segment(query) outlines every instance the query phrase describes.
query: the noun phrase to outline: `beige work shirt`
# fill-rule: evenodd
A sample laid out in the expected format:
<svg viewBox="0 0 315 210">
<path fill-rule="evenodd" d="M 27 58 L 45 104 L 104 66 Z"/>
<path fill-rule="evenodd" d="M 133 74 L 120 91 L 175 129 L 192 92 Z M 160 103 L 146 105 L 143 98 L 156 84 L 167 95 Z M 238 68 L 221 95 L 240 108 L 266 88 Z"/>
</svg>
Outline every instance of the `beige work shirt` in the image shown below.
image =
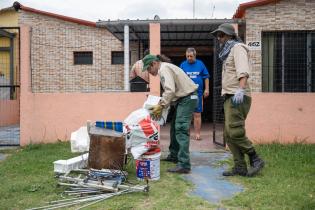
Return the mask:
<svg viewBox="0 0 315 210">
<path fill-rule="evenodd" d="M 149 83 L 149 75 L 148 71 L 144 71 L 144 72 L 142 71 L 143 67 L 143 65 L 144 65 L 142 60 L 137 60 L 139 61 L 135 62 L 131 69 L 130 76 L 130 80 L 138 76 L 145 80 L 145 81 Z"/>
<path fill-rule="evenodd" d="M 175 101 L 182 97 L 186 96 L 196 91 L 198 87 L 186 74 L 183 70 L 176 66 L 172 64 L 164 62 L 161 62 L 161 65 L 158 74 L 160 77 L 161 83 L 164 90 L 160 103 L 162 105 L 166 106 L 166 107 L 170 105 L 170 103 Z"/>
<path fill-rule="evenodd" d="M 248 78 L 250 75 L 250 66 L 248 54 L 249 50 L 247 46 L 246 45 L 242 43 L 238 43 L 233 46 L 227 58 L 223 63 L 222 68 L 222 89 L 221 93 L 222 95 L 229 94 L 235 94 L 236 91 L 239 87 L 239 80 L 243 77 L 247 76 Z M 245 90 L 245 95 L 250 96 L 250 91 L 251 93 L 249 81 L 248 79 L 247 82 Z"/>
</svg>

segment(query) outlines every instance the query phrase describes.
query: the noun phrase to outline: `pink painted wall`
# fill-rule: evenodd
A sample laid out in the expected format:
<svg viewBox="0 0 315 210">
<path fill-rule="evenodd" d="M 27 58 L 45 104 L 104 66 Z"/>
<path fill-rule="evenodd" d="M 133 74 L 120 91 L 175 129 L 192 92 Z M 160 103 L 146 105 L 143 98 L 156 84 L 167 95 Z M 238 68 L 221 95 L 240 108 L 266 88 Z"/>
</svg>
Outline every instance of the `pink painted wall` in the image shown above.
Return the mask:
<svg viewBox="0 0 315 210">
<path fill-rule="evenodd" d="M 17 100 L 0 100 L 0 126 L 5 126 L 19 124 L 19 101 Z"/>
<path fill-rule="evenodd" d="M 115 92 L 101 93 L 79 93 L 57 94 L 33 94 L 30 90 L 30 40 L 29 27 L 21 26 L 21 84 L 20 127 L 21 131 L 20 136 L 20 144 L 25 145 L 30 143 L 53 142 L 59 139 L 64 140 L 68 140 L 72 131 L 77 129 L 86 123 L 86 120 L 122 120 L 130 113 L 136 109 L 141 107 L 146 97 L 146 93 Z M 315 93 L 253 93 L 253 101 L 251 111 L 246 122 L 247 132 L 248 136 L 256 143 L 268 143 L 277 140 L 283 143 L 287 143 L 302 139 L 309 143 L 315 143 Z M 155 40 L 150 43 L 151 53 L 156 54 L 160 53 L 160 48 L 155 45 L 156 42 L 160 43 L 159 35 L 153 35 L 160 33 L 159 25 L 150 24 L 150 28 L 154 33 L 150 32 L 150 39 Z M 158 78 L 154 78 L 150 87 L 152 91 L 150 94 L 158 95 L 160 86 Z"/>
<path fill-rule="evenodd" d="M 251 140 L 257 143 L 269 143 L 276 140 L 282 143 L 291 143 L 295 141 L 301 141 L 303 140 L 308 143 L 315 143 L 315 93 L 252 93 L 252 106 L 246 122 L 247 134 Z"/>
<path fill-rule="evenodd" d="M 21 30 L 21 93 L 20 144 L 25 145 L 31 143 L 54 142 L 58 139 L 63 140 L 69 140 L 71 132 L 86 124 L 87 120 L 95 121 L 96 120 L 122 120 L 128 116 L 133 111 L 141 107 L 146 98 L 147 93 L 116 92 L 98 93 L 79 93 L 41 94 L 39 93 L 35 94 L 30 91 L 30 40 L 29 27 L 22 25 Z"/>
</svg>

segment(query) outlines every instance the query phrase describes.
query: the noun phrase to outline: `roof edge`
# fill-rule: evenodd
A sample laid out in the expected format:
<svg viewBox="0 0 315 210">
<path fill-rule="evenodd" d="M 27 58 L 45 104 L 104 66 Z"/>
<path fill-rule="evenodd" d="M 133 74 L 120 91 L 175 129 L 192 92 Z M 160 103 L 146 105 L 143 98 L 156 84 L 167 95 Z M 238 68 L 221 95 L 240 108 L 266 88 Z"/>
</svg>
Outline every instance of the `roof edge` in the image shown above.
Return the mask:
<svg viewBox="0 0 315 210">
<path fill-rule="evenodd" d="M 150 20 L 151 19 L 142 20 L 136 19 L 138 20 L 132 20 L 126 19 L 128 20 L 103 20 L 96 22 L 97 27 L 102 27 L 110 25 L 114 26 L 115 25 L 127 25 L 134 26 L 138 25 L 139 26 L 143 25 L 147 25 L 150 23 L 158 23 L 162 25 L 168 24 L 169 25 L 175 25 L 173 24 L 179 25 L 192 24 L 196 25 L 211 24 L 233 23 L 235 23 L 242 24 L 244 21 L 240 19 L 170 19 Z"/>
<path fill-rule="evenodd" d="M 273 3 L 275 4 L 281 0 L 256 0 L 249 2 L 240 4 L 235 13 L 233 16 L 233 19 L 240 18 L 244 18 L 245 13 L 246 9 L 250 8 L 255 7 L 261 6 Z"/>
<path fill-rule="evenodd" d="M 96 23 L 94 22 L 84 20 L 76 18 L 66 16 L 53 13 L 40 10 L 39 10 L 32 8 L 24 6 L 18 2 L 17 1 L 13 3 L 13 6 L 16 11 L 21 10 L 34 13 L 51 17 L 66 21 L 83 25 L 94 27 L 96 27 Z"/>
</svg>

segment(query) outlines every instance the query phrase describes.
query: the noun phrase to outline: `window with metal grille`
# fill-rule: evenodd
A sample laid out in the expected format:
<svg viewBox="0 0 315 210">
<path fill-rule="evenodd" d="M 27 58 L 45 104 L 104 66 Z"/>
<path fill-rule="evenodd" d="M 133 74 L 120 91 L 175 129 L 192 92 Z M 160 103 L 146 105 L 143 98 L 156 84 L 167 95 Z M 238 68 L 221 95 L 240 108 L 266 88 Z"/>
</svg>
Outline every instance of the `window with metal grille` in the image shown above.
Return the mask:
<svg viewBox="0 0 315 210">
<path fill-rule="evenodd" d="M 79 52 L 73 52 L 74 58 L 74 65 L 92 65 L 93 63 L 93 52 L 91 51 L 86 51 L 82 52 L 83 51 Z"/>
<path fill-rule="evenodd" d="M 263 92 L 315 92 L 315 31 L 283 31 L 279 32 L 262 32 L 262 88 Z"/>
<path fill-rule="evenodd" d="M 114 64 L 124 64 L 124 51 L 112 51 L 112 58 L 111 63 Z"/>
<path fill-rule="evenodd" d="M 112 60 L 111 58 L 111 64 L 124 64 L 124 51 L 112 51 L 111 56 Z M 131 64 L 131 53 L 129 50 L 129 64 Z"/>
</svg>

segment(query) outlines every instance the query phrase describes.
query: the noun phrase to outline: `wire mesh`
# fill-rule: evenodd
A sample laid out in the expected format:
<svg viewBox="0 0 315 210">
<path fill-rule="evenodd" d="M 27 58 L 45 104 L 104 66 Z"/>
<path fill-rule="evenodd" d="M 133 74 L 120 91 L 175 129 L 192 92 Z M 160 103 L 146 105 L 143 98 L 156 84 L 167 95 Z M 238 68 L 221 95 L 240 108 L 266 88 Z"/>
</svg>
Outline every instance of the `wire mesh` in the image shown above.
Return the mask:
<svg viewBox="0 0 315 210">
<path fill-rule="evenodd" d="M 262 35 L 263 42 L 262 55 L 262 71 L 263 91 L 268 92 L 315 92 L 315 68 L 314 64 L 315 54 L 315 31 L 278 31 L 276 32 L 263 32 Z"/>
<path fill-rule="evenodd" d="M 219 45 L 218 41 L 214 38 L 214 55 L 213 82 L 213 134 L 213 141 L 217 144 L 224 146 L 225 146 L 225 142 L 223 137 L 224 121 L 224 117 L 223 106 L 224 100 L 222 96 L 221 97 L 222 81 L 222 62 L 218 57 L 218 53 Z"/>
</svg>

